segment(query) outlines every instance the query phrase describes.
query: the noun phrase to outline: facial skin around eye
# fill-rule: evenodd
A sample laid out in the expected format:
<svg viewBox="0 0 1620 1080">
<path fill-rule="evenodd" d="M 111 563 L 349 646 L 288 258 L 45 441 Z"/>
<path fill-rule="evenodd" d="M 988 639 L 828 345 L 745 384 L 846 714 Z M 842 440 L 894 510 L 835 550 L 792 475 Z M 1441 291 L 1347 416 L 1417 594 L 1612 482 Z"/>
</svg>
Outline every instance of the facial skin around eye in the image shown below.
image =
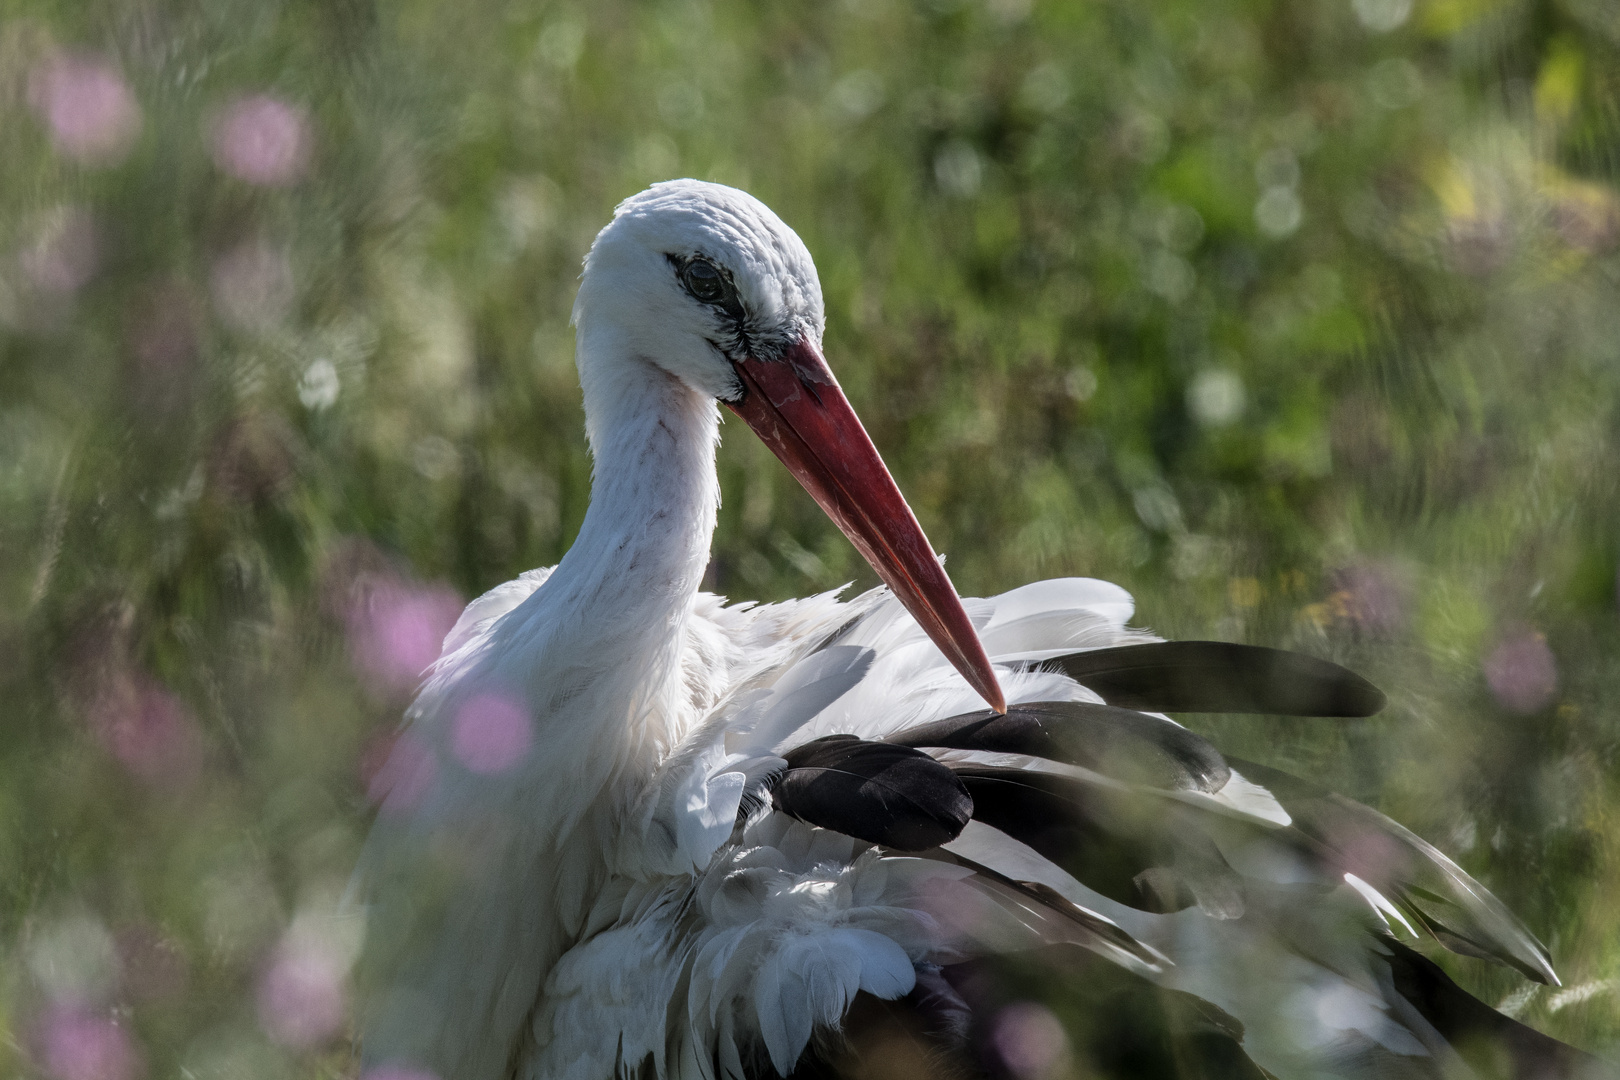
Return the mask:
<svg viewBox="0 0 1620 1080">
<path fill-rule="evenodd" d="M 666 257 L 674 268 L 679 283 L 688 296 L 697 302 L 713 309 L 721 316 L 723 325 L 717 328 L 725 345 L 715 344 L 728 356 L 746 354 L 750 348 L 750 332 L 747 323 L 748 314 L 728 271 L 708 257 L 700 254 L 682 255 L 667 252 Z"/>
</svg>

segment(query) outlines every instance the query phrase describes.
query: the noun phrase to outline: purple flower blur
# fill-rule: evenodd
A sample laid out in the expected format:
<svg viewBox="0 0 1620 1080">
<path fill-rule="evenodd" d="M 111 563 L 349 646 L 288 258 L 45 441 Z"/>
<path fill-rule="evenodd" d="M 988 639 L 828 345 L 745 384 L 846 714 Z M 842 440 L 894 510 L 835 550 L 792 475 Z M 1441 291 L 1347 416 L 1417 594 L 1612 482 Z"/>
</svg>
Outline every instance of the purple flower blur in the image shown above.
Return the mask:
<svg viewBox="0 0 1620 1080">
<path fill-rule="evenodd" d="M 336 1035 L 343 1026 L 346 1010 L 342 971 L 337 963 L 312 943 L 288 940 L 278 947 L 258 983 L 256 999 L 260 1026 L 274 1042 L 296 1049 L 305 1049 L 321 1044 Z"/>
<path fill-rule="evenodd" d="M 93 705 L 92 727 L 102 744 L 132 775 L 155 788 L 184 789 L 194 781 L 202 764 L 202 741 L 195 724 L 183 703 L 161 686 L 144 681 L 118 680 L 108 687 Z"/>
<path fill-rule="evenodd" d="M 438 1076 L 430 1070 L 396 1064 L 387 1064 L 367 1071 L 361 1075 L 361 1080 L 439 1080 Z"/>
<path fill-rule="evenodd" d="M 507 698 L 482 693 L 468 701 L 456 712 L 451 729 L 451 747 L 457 758 L 472 772 L 487 774 L 502 772 L 516 765 L 528 752 L 532 735 L 531 721 L 525 711 Z"/>
<path fill-rule="evenodd" d="M 1022 1080 L 1035 1080 L 1061 1072 L 1069 1052 L 1067 1037 L 1060 1020 L 1047 1008 L 1037 1003 L 1027 1001 L 1014 1003 L 1001 1010 L 994 1020 L 992 1040 L 998 1055 L 1009 1071 Z"/>
<path fill-rule="evenodd" d="M 47 1012 L 39 1027 L 40 1052 L 46 1071 L 58 1080 L 133 1080 L 141 1070 L 140 1054 L 127 1032 L 111 1020 L 74 1007 L 59 1007 Z"/>
<path fill-rule="evenodd" d="M 254 185 L 277 187 L 290 185 L 302 178 L 308 167 L 312 144 L 307 115 L 303 110 L 272 96 L 257 94 L 236 99 L 227 106 L 213 125 L 211 142 L 214 160 L 222 171 L 235 178 Z"/>
<path fill-rule="evenodd" d="M 132 148 L 142 128 L 142 112 L 117 68 L 105 58 L 59 52 L 41 61 L 28 74 L 28 101 L 49 132 L 57 152 L 85 164 L 110 165 L 122 160 Z"/>
<path fill-rule="evenodd" d="M 1490 653 L 1483 665 L 1488 686 L 1500 705 L 1512 712 L 1526 714 L 1538 711 L 1551 701 L 1557 690 L 1557 672 L 1555 659 L 1543 635 L 1529 631 L 1521 631 L 1505 639 Z"/>
<path fill-rule="evenodd" d="M 1407 622 L 1409 586 L 1400 574 L 1390 566 L 1379 562 L 1364 562 L 1340 569 L 1331 576 L 1334 591 L 1330 599 L 1331 611 L 1334 617 L 1365 633 L 1378 637 L 1387 637 L 1398 633 Z"/>
<path fill-rule="evenodd" d="M 1378 889 L 1389 888 L 1406 879 L 1413 872 L 1411 852 L 1395 839 L 1379 829 L 1360 827 L 1354 820 L 1347 820 L 1338 827 L 1329 829 L 1325 837 L 1336 874 L 1350 873 Z"/>
<path fill-rule="evenodd" d="M 454 590 L 442 585 L 418 586 L 395 580 L 385 580 L 374 585 L 348 613 L 351 649 L 356 668 L 381 690 L 408 691 L 416 685 L 427 668 L 438 658 L 446 634 L 455 624 L 464 603 Z"/>
</svg>

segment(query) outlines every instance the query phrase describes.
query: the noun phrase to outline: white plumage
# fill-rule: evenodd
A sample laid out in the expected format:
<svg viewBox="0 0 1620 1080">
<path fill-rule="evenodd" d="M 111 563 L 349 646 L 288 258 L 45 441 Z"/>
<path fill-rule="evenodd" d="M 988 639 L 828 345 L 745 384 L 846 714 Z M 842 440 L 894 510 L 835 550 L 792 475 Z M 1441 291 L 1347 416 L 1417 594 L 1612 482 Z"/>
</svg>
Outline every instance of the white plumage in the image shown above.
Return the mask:
<svg viewBox="0 0 1620 1080">
<path fill-rule="evenodd" d="M 716 517 L 717 401 L 758 401 L 748 365 L 793 365 L 811 398 L 837 387 L 794 357 L 819 354 L 823 307 L 811 258 L 792 231 L 745 193 L 681 180 L 656 186 L 622 205 L 589 254 L 574 315 L 594 472 L 592 503 L 577 540 L 557 568 L 530 572 L 470 603 L 407 716 L 408 735 L 435 760 L 430 783 L 396 783 L 381 809 L 359 873 L 369 912 L 363 1040 L 365 1063 L 429 1069 L 444 1080 L 604 1080 L 618 1076 L 735 1077 L 790 1073 L 807 1049 L 832 1036 L 857 993 L 897 1000 L 940 965 L 1063 942 L 1079 944 L 1136 975 L 1200 996 L 1248 1024 L 1243 1051 L 1277 1076 L 1379 1075 L 1393 1060 L 1435 1077 L 1457 1064 L 1442 1035 L 1395 990 L 1377 962 L 1388 935 L 1416 936 L 1398 896 L 1268 839 L 1292 824 L 1288 808 L 1235 770 L 1215 789 L 1160 790 L 1042 757 L 964 749 L 930 751 L 956 767 L 1009 766 L 1138 800 L 1154 815 L 1190 814 L 1224 868 L 1175 863 L 1197 902 L 1162 914 L 1109 899 L 1006 832 L 976 819 L 943 848 L 905 854 L 797 820 L 771 805 L 789 750 L 833 733 L 876 740 L 984 706 L 960 662 L 885 587 L 842 602 L 833 593 L 759 607 L 698 593 Z M 1010 703 L 1103 700 L 1045 662 L 1077 652 L 1157 640 L 1129 627 L 1131 597 L 1107 582 L 1066 578 L 964 603 Z M 468 714 L 493 700 L 516 710 L 530 734 L 523 755 L 498 769 L 458 763 L 453 738 Z M 1532 966 L 1546 961 L 1531 937 L 1502 910 L 1490 943 Z M 1489 894 L 1469 917 L 1491 921 Z"/>
</svg>

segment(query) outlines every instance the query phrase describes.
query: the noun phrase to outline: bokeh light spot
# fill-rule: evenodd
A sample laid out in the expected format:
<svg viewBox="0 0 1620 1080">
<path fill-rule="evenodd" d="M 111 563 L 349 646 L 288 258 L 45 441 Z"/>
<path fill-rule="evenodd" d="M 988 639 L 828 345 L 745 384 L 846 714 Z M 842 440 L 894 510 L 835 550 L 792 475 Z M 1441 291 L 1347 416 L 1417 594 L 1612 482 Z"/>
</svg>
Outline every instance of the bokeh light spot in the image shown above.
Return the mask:
<svg viewBox="0 0 1620 1080">
<path fill-rule="evenodd" d="M 349 613 L 351 647 L 357 668 L 383 690 L 409 690 L 415 686 L 427 668 L 438 658 L 445 635 L 454 625 L 464 605 L 456 591 L 441 585 L 418 586 L 396 581 L 377 583 Z"/>
<path fill-rule="evenodd" d="M 978 193 L 983 179 L 983 162 L 977 150 L 970 144 L 961 140 L 954 140 L 942 147 L 934 158 L 934 175 L 941 189 L 948 194 L 964 198 L 972 197 Z"/>
<path fill-rule="evenodd" d="M 1161 296 L 1173 304 L 1185 299 L 1196 283 L 1196 272 L 1187 260 L 1170 251 L 1161 250 L 1154 253 L 1147 261 L 1145 282 L 1149 290 Z"/>
<path fill-rule="evenodd" d="M 1381 563 L 1367 562 L 1343 568 L 1330 575 L 1334 590 L 1329 598 L 1327 611 L 1334 620 L 1376 637 L 1388 637 L 1399 632 L 1407 624 L 1409 585 L 1393 567 Z"/>
<path fill-rule="evenodd" d="M 1525 631 L 1509 637 L 1496 646 L 1484 662 L 1484 671 L 1488 686 L 1499 704 L 1510 711 L 1521 714 L 1537 712 L 1551 701 L 1557 690 L 1557 673 L 1555 657 L 1542 634 Z"/>
<path fill-rule="evenodd" d="M 342 967 L 312 941 L 295 939 L 291 934 L 276 950 L 258 982 L 256 998 L 260 1026 L 273 1041 L 297 1049 L 309 1048 L 330 1039 L 342 1028 L 345 1018 L 345 999 Z"/>
<path fill-rule="evenodd" d="M 212 133 L 212 149 L 215 162 L 222 171 L 235 178 L 254 185 L 276 187 L 290 185 L 303 177 L 308 167 L 312 146 L 312 137 L 306 112 L 271 95 L 258 94 L 237 99 L 226 107 L 215 123 Z"/>
<path fill-rule="evenodd" d="M 1234 371 L 1222 368 L 1212 368 L 1199 372 L 1189 383 L 1186 393 L 1186 401 L 1189 411 L 1202 424 L 1213 427 L 1226 426 L 1240 418 L 1245 410 L 1247 397 L 1243 379 Z"/>
<path fill-rule="evenodd" d="M 43 60 L 31 70 L 28 80 L 28 101 L 50 133 L 55 149 L 64 156 L 86 164 L 109 165 L 122 160 L 134 145 L 142 126 L 141 109 L 117 68 L 107 60 L 97 56 L 58 53 Z"/>
<path fill-rule="evenodd" d="M 512 701 L 496 695 L 482 694 L 469 699 L 457 712 L 452 725 L 451 744 L 456 757 L 471 771 L 486 774 L 502 772 L 514 766 L 527 754 L 532 738 L 532 724 L 527 714 Z"/>
<path fill-rule="evenodd" d="M 1352 5 L 1357 17 L 1366 28 L 1375 32 L 1387 32 L 1397 28 L 1406 22 L 1411 13 L 1413 5 L 1412 0 L 1352 0 Z"/>
<path fill-rule="evenodd" d="M 1069 397 L 1078 402 L 1087 402 L 1095 395 L 1100 381 L 1092 368 L 1080 364 L 1065 373 L 1063 382 L 1064 388 Z"/>
<path fill-rule="evenodd" d="M 41 1023 L 39 1038 L 41 1053 L 47 1073 L 58 1080 L 132 1080 L 140 1071 L 140 1054 L 128 1033 L 110 1019 L 70 1007 L 50 1010 Z"/>
<path fill-rule="evenodd" d="M 1063 1070 L 1069 1059 L 1069 1042 L 1060 1020 L 1046 1006 L 1027 1001 L 1012 1004 L 1001 1010 L 994 1020 L 992 1040 L 997 1053 L 1009 1071 L 1023 1080 L 1034 1080 L 1055 1075 Z"/>
<path fill-rule="evenodd" d="M 156 684 L 138 682 L 112 685 L 93 705 L 92 728 L 105 748 L 135 777 L 156 788 L 183 789 L 194 781 L 201 767 L 203 747 L 200 733 L 184 704 L 171 693 Z"/>
<path fill-rule="evenodd" d="M 1359 828 L 1351 823 L 1329 831 L 1327 839 L 1337 871 L 1354 875 L 1376 890 L 1391 888 L 1412 872 L 1412 857 L 1410 851 L 1389 835 L 1372 828 Z"/>
<path fill-rule="evenodd" d="M 858 69 L 841 77 L 832 87 L 829 93 L 829 100 L 836 111 L 854 120 L 861 120 L 872 114 L 882 105 L 885 95 L 885 90 L 881 77 L 867 69 Z"/>
<path fill-rule="evenodd" d="M 427 1069 L 398 1064 L 387 1064 L 368 1070 L 361 1075 L 361 1080 L 439 1080 L 437 1074 Z"/>
<path fill-rule="evenodd" d="M 330 359 L 322 357 L 312 361 L 299 379 L 297 390 L 300 403 L 313 412 L 323 411 L 335 404 L 341 390 L 341 380 L 336 368 Z"/>
<path fill-rule="evenodd" d="M 1296 191 L 1290 187 L 1276 185 L 1266 189 L 1257 201 L 1254 212 L 1255 220 L 1262 233 L 1273 239 L 1281 239 L 1294 233 L 1303 221 L 1303 206 Z"/>
</svg>

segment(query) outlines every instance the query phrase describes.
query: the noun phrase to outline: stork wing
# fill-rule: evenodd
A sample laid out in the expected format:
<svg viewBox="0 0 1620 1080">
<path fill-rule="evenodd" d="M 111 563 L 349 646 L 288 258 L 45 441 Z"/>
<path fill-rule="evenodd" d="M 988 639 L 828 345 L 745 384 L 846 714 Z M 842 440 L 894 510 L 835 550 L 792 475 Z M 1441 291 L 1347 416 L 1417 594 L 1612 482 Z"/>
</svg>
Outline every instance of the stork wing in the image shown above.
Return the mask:
<svg viewBox="0 0 1620 1080">
<path fill-rule="evenodd" d="M 1125 627 L 1130 597 L 1107 583 L 1070 579 L 967 604 L 1013 704 L 1004 716 L 988 712 L 899 607 L 878 591 L 858 598 L 848 618 L 822 610 L 817 628 L 734 682 L 673 752 L 645 810 L 646 836 L 666 838 L 662 856 L 642 848 L 639 881 L 604 895 L 600 928 L 559 964 L 557 979 L 576 978 L 575 992 L 549 995 L 549 1061 L 577 1052 L 569 1032 L 586 1023 L 600 1045 L 594 1002 L 635 986 L 613 1067 L 623 1070 L 648 1057 L 660 1075 L 715 1077 L 791 1071 L 802 1058 L 837 1076 L 843 1043 L 818 1037 L 839 1028 L 858 1039 L 863 1015 L 893 1035 L 896 1022 L 934 1048 L 990 1038 L 996 993 L 952 997 L 965 972 L 1000 956 L 1082 972 L 1102 1016 L 1120 1002 L 1155 1002 L 1165 1053 L 1225 1063 L 1226 1075 L 1254 1078 L 1331 1067 L 1346 1075 L 1439 1075 L 1461 1063 L 1449 1040 L 1490 1031 L 1521 1048 L 1527 1062 L 1561 1061 L 1570 1077 L 1586 1058 L 1542 1054 L 1543 1043 L 1460 992 L 1400 939 L 1491 957 L 1543 982 L 1555 979 L 1545 947 L 1487 891 L 1433 847 L 1378 813 L 1272 769 L 1223 756 L 1210 742 L 1152 709 L 1169 707 L 1359 715 L 1382 703 L 1377 690 L 1343 668 L 1306 656 L 1213 643 L 1161 643 Z M 649 940 L 662 943 L 658 971 L 635 977 Z M 757 631 L 778 615 L 767 607 L 745 612 Z M 673 884 L 649 871 L 696 875 Z"/>
</svg>

